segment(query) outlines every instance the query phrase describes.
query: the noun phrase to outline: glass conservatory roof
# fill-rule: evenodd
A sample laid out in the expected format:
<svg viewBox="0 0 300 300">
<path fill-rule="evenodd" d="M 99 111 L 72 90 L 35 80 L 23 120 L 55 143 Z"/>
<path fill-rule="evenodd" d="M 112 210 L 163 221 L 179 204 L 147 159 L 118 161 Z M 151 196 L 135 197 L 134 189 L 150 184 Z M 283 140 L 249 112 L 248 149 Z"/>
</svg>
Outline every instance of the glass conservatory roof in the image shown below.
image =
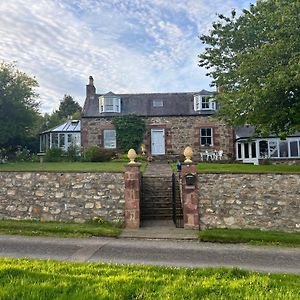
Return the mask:
<svg viewBox="0 0 300 300">
<path fill-rule="evenodd" d="M 80 132 L 81 128 L 81 121 L 79 120 L 69 120 L 64 123 L 53 128 L 45 131 L 42 133 L 57 132 Z"/>
</svg>

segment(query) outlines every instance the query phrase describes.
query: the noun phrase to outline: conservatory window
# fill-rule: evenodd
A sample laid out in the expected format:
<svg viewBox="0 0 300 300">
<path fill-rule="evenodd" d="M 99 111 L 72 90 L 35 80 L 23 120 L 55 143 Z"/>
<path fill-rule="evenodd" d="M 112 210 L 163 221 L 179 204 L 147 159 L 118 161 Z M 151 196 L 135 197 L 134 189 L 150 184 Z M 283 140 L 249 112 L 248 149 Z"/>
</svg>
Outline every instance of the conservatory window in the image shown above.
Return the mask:
<svg viewBox="0 0 300 300">
<path fill-rule="evenodd" d="M 68 134 L 67 136 L 67 140 L 68 144 L 70 144 L 74 142 L 74 140 L 72 134 Z"/>
<path fill-rule="evenodd" d="M 58 147 L 58 134 L 57 133 L 53 133 L 52 136 L 52 147 Z"/>
<path fill-rule="evenodd" d="M 241 159 L 242 157 L 242 147 L 241 143 L 238 143 L 238 152 L 237 150 L 238 154 L 238 159 Z"/>
<path fill-rule="evenodd" d="M 259 144 L 259 154 L 260 158 L 267 158 L 268 156 L 268 142 L 264 140 L 262 141 L 260 141 Z"/>
<path fill-rule="evenodd" d="M 299 142 L 297 141 L 290 141 L 290 149 L 291 157 L 299 157 Z"/>
<path fill-rule="evenodd" d="M 64 148 L 65 146 L 65 134 L 59 134 L 59 146 L 60 148 Z"/>
<path fill-rule="evenodd" d="M 286 141 L 280 141 L 279 144 L 280 153 L 280 157 L 286 157 L 290 156 L 288 154 L 288 142 Z"/>
<path fill-rule="evenodd" d="M 278 144 L 277 140 L 270 140 L 269 143 L 269 156 L 272 157 L 278 157 Z"/>
</svg>

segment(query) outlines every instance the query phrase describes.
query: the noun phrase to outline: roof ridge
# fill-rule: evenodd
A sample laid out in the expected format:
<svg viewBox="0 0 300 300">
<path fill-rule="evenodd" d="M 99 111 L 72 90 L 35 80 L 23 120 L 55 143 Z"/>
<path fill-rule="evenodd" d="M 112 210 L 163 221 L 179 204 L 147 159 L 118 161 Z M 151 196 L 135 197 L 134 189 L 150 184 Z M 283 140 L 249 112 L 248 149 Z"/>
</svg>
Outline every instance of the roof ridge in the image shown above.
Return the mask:
<svg viewBox="0 0 300 300">
<path fill-rule="evenodd" d="M 203 92 L 212 93 L 216 93 L 214 92 L 203 89 L 199 91 L 181 92 L 161 92 L 137 93 L 115 93 L 110 91 L 110 92 L 107 93 L 95 94 L 99 96 L 104 96 L 109 94 L 113 94 L 117 96 L 128 95 L 166 95 L 173 94 L 177 95 L 190 94 L 197 95 L 195 94 L 200 94 Z"/>
</svg>

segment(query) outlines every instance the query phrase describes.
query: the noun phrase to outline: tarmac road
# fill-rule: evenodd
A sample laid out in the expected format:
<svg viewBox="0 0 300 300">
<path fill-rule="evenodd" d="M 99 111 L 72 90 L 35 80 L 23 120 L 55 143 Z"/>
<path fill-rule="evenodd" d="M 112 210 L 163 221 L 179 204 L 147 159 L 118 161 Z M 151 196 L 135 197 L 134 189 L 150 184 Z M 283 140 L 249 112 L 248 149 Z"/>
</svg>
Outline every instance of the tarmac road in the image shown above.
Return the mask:
<svg viewBox="0 0 300 300">
<path fill-rule="evenodd" d="M 157 265 L 184 267 L 236 267 L 249 270 L 274 273 L 289 273 L 300 274 L 300 248 L 290 248 L 260 247 L 253 246 L 226 244 L 201 243 L 197 241 L 171 240 L 124 239 L 106 238 L 73 239 L 63 238 L 26 237 L 6 235 L 0 235 L 0 257 L 20 258 L 45 259 L 79 262 L 106 262 L 126 264 L 134 264 Z"/>
</svg>

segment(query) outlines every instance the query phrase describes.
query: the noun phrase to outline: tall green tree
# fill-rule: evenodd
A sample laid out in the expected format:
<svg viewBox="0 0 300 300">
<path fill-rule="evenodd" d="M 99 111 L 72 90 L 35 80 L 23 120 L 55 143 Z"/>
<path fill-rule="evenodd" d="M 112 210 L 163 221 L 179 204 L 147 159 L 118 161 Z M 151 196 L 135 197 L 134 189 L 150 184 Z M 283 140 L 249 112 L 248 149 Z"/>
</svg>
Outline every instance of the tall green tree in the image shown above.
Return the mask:
<svg viewBox="0 0 300 300">
<path fill-rule="evenodd" d="M 208 35 L 203 35 L 199 38 L 206 46 L 205 50 L 199 56 L 199 65 L 209 69 L 208 75 L 213 78 L 213 85 L 220 86 L 222 92 L 217 95 L 217 99 L 220 104 L 220 117 L 230 124 L 236 126 L 247 124 L 253 125 L 259 133 L 264 134 L 275 133 L 283 137 L 296 131 L 300 131 L 300 0 L 257 0 L 256 5 L 251 5 L 249 10 L 244 9 L 238 17 L 234 9 L 230 17 L 219 15 L 218 21 L 212 24 L 212 29 Z"/>
<path fill-rule="evenodd" d="M 64 95 L 64 99 L 60 101 L 59 109 L 54 111 L 50 114 L 46 113 L 43 118 L 43 121 L 41 127 L 41 131 L 44 131 L 52 128 L 63 123 L 69 118 L 76 119 L 80 119 L 81 109 L 82 109 L 78 102 L 74 101 L 73 97 L 69 95 Z"/>
<path fill-rule="evenodd" d="M 74 101 L 73 97 L 65 94 L 63 99 L 60 103 L 58 111 L 59 116 L 62 118 L 67 118 L 71 116 L 76 113 L 81 112 L 81 106 L 77 103 L 79 102 Z"/>
<path fill-rule="evenodd" d="M 36 100 L 38 96 L 34 89 L 38 86 L 37 81 L 26 74 L 16 69 L 16 65 L 2 62 L 0 65 L 0 147 L 9 148 L 14 148 L 18 145 L 25 146 L 28 139 L 31 139 L 35 133 L 35 125 L 39 115 L 38 112 L 38 103 Z"/>
</svg>

